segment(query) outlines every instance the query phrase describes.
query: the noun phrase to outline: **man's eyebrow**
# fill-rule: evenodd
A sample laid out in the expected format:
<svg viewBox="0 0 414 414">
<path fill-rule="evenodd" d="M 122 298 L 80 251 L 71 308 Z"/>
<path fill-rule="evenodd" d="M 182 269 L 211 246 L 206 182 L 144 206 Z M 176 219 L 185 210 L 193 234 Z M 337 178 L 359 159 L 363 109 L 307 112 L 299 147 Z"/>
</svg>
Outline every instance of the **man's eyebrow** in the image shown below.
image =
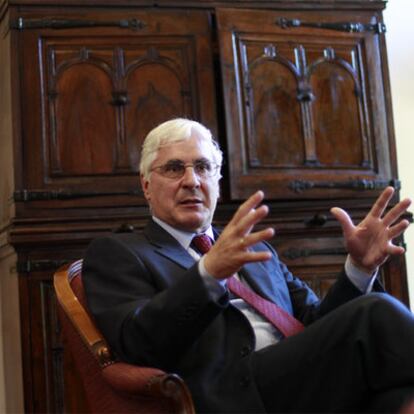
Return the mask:
<svg viewBox="0 0 414 414">
<path fill-rule="evenodd" d="M 184 165 L 184 161 L 179 159 L 172 159 L 168 160 L 165 164 L 176 163 L 183 163 Z"/>
<path fill-rule="evenodd" d="M 211 162 L 211 160 L 206 157 L 202 157 L 194 159 L 193 158 L 192 162 Z M 181 163 L 185 164 L 185 162 L 183 160 L 179 159 L 171 159 L 165 162 L 167 163 L 164 164 L 177 163 Z"/>
</svg>

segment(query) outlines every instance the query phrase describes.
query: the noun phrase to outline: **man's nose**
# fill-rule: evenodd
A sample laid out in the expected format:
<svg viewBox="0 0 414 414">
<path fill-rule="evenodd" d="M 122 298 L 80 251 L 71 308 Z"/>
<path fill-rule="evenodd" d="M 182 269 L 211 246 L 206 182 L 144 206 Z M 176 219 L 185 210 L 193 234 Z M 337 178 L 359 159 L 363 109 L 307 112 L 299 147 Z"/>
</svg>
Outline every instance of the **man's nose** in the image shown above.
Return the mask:
<svg viewBox="0 0 414 414">
<path fill-rule="evenodd" d="M 182 180 L 183 185 L 185 186 L 192 187 L 196 187 L 200 185 L 200 178 L 196 173 L 193 166 L 189 165 L 185 166 L 185 171 Z"/>
</svg>

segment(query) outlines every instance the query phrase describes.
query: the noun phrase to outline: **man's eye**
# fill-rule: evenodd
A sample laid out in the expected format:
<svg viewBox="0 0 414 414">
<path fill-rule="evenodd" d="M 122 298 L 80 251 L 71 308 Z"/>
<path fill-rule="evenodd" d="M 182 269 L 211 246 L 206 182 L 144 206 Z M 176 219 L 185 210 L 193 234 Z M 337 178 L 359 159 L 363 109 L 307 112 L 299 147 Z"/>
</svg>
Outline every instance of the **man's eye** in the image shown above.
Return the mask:
<svg viewBox="0 0 414 414">
<path fill-rule="evenodd" d="M 167 173 L 175 173 L 182 172 L 184 168 L 184 165 L 180 163 L 169 163 L 164 166 L 164 171 Z"/>
<path fill-rule="evenodd" d="M 202 161 L 195 163 L 195 167 L 194 165 L 196 171 L 202 173 L 210 172 L 211 170 L 211 164 L 207 161 Z"/>
</svg>

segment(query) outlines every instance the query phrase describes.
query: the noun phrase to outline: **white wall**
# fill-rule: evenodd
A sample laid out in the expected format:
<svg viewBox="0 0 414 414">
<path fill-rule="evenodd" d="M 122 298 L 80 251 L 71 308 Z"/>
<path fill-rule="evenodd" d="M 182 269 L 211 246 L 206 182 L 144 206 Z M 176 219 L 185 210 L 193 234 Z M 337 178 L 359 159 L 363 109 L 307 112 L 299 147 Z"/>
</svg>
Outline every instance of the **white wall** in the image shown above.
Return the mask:
<svg viewBox="0 0 414 414">
<path fill-rule="evenodd" d="M 384 12 L 384 20 L 387 27 L 386 37 L 390 72 L 394 119 L 397 145 L 397 154 L 399 170 L 399 177 L 402 183 L 401 197 L 409 197 L 414 200 L 414 114 L 414 26 L 411 21 L 414 14 L 414 0 L 390 0 Z M 405 241 L 407 245 L 407 262 L 408 270 L 411 307 L 414 311 L 414 222 L 405 234 Z M 410 210 L 414 211 L 414 204 Z"/>
</svg>

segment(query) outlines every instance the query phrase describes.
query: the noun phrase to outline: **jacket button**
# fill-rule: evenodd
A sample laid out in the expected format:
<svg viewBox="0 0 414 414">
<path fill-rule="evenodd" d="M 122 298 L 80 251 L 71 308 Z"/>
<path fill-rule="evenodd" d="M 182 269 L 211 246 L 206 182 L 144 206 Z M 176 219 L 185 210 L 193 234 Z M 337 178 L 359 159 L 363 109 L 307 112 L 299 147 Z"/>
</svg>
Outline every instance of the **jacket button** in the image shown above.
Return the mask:
<svg viewBox="0 0 414 414">
<path fill-rule="evenodd" d="M 250 383 L 250 378 L 247 376 L 245 376 L 240 379 L 240 383 L 241 387 L 248 387 Z"/>
<path fill-rule="evenodd" d="M 248 346 L 243 346 L 240 351 L 240 353 L 242 357 L 246 356 L 251 352 L 251 348 Z"/>
</svg>

